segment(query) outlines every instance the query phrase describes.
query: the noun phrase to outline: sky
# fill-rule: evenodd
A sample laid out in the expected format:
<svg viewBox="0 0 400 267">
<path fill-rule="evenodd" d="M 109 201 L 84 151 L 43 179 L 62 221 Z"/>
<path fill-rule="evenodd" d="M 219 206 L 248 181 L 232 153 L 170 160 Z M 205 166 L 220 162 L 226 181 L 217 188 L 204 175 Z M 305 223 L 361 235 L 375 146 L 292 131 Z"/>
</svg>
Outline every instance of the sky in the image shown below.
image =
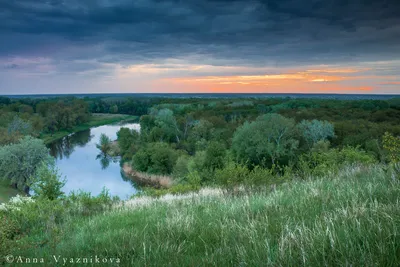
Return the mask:
<svg viewBox="0 0 400 267">
<path fill-rule="evenodd" d="M 0 94 L 117 93 L 197 93 L 233 93 L 237 92 L 260 93 L 335 93 L 400 94 L 400 0 L 164 0 L 0 0 Z"/>
</svg>

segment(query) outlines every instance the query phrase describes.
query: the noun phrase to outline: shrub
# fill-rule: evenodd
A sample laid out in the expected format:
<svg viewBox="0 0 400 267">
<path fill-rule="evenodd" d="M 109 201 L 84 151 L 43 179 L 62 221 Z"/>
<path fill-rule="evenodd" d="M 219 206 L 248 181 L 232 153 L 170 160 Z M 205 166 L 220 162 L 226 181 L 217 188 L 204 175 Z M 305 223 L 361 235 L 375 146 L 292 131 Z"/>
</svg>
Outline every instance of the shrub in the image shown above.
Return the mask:
<svg viewBox="0 0 400 267">
<path fill-rule="evenodd" d="M 345 147 L 341 149 L 328 149 L 326 152 L 325 149 L 319 150 L 313 150 L 310 152 L 301 156 L 298 165 L 300 173 L 303 177 L 311 176 L 309 175 L 321 176 L 325 175 L 329 173 L 337 173 L 340 169 L 342 167 L 346 165 L 359 164 L 366 165 L 371 164 L 376 162 L 376 160 L 373 156 L 358 148 L 350 147 Z"/>
<path fill-rule="evenodd" d="M 67 200 L 67 203 L 69 207 L 71 215 L 72 214 L 82 215 L 86 216 L 91 215 L 111 209 L 112 204 L 119 200 L 117 197 L 112 198 L 109 193 L 109 192 L 105 187 L 101 192 L 98 196 L 92 196 L 91 193 L 82 191 L 75 192 L 71 192 Z"/>
<path fill-rule="evenodd" d="M 55 165 L 54 160 L 50 164 L 42 163 L 38 168 L 35 175 L 32 179 L 32 183 L 31 188 L 39 198 L 45 198 L 51 200 L 55 200 L 65 195 L 61 190 L 64 185 L 65 185 L 66 181 L 65 179 L 61 179 L 61 177 Z"/>
<path fill-rule="evenodd" d="M 386 132 L 383 137 L 383 143 L 384 149 L 388 151 L 389 157 L 391 162 L 400 162 L 400 138 L 398 137 L 396 137 L 391 134 L 387 132 Z"/>
<path fill-rule="evenodd" d="M 246 179 L 249 175 L 249 171 L 247 167 L 244 165 L 238 164 L 233 162 L 229 162 L 223 169 L 220 169 L 216 170 L 215 176 L 218 183 L 222 186 L 229 191 L 231 191 L 236 187 L 239 185 L 244 183 Z"/>
<path fill-rule="evenodd" d="M 167 144 L 165 143 L 151 143 L 146 147 L 142 148 L 133 156 L 132 163 L 134 169 L 142 172 L 146 172 L 154 174 L 168 174 L 172 173 L 174 167 L 179 154 L 180 153 L 173 149 Z"/>
<path fill-rule="evenodd" d="M 10 254 L 10 250 L 13 245 L 13 241 L 17 238 L 20 233 L 20 231 L 17 223 L 16 220 L 8 216 L 2 212 L 0 210 L 0 222 L 1 220 L 0 227 L 0 254 L 1 256 Z M 0 265 L 5 265 L 5 261 L 4 257 L 0 257 Z"/>
<path fill-rule="evenodd" d="M 143 172 L 146 172 L 150 163 L 150 156 L 147 152 L 147 151 L 143 149 L 141 150 L 140 150 L 133 156 L 132 161 L 132 166 L 135 170 Z"/>
<path fill-rule="evenodd" d="M 257 187 L 271 185 L 277 183 L 276 179 L 277 175 L 275 175 L 273 169 L 269 169 L 261 168 L 260 166 L 256 166 L 255 168 L 248 173 L 248 177 L 244 180 L 244 184 L 249 188 L 256 189 Z"/>
<path fill-rule="evenodd" d="M 51 234 L 52 232 L 57 230 L 57 226 L 63 219 L 65 215 L 64 213 L 65 209 L 61 201 L 51 201 L 48 199 L 43 198 L 39 199 L 34 199 L 30 197 L 24 197 L 17 195 L 8 202 L 0 206 L 0 212 L 5 215 L 17 225 L 18 230 L 21 234 L 34 233 L 40 233 Z"/>
<path fill-rule="evenodd" d="M 186 180 L 186 178 L 189 172 L 188 165 L 190 157 L 186 155 L 183 155 L 179 157 L 178 158 L 174 167 L 173 172 L 173 176 L 178 182 Z"/>
<path fill-rule="evenodd" d="M 226 149 L 225 147 L 222 143 L 214 141 L 210 142 L 206 150 L 205 154 L 205 158 L 204 167 L 210 170 L 220 169 L 223 168 L 225 161 L 226 153 Z"/>
</svg>

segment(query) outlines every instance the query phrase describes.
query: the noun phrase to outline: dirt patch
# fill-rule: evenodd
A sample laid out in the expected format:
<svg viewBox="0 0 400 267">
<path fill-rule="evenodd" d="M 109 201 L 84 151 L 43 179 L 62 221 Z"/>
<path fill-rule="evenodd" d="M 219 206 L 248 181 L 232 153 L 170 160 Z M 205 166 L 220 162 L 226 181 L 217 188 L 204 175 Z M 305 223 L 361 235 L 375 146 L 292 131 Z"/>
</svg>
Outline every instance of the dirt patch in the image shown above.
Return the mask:
<svg viewBox="0 0 400 267">
<path fill-rule="evenodd" d="M 170 176 L 162 175 L 157 175 L 139 172 L 133 169 L 128 163 L 124 163 L 123 167 L 123 171 L 125 175 L 134 181 L 140 184 L 145 185 L 149 185 L 153 186 L 157 188 L 168 188 L 172 186 L 173 182 L 172 178 Z"/>
</svg>

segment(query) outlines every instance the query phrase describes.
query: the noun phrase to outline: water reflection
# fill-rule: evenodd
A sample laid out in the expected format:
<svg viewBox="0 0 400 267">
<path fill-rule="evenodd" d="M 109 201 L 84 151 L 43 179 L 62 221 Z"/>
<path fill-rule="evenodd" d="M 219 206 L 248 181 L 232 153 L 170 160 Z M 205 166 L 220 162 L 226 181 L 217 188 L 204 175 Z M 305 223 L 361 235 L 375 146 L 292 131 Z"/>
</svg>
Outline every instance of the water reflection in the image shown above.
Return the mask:
<svg viewBox="0 0 400 267">
<path fill-rule="evenodd" d="M 110 162 L 117 163 L 119 162 L 120 158 L 118 157 L 113 157 L 108 155 L 104 153 L 101 153 L 96 156 L 96 159 L 100 161 L 101 166 L 103 170 L 108 168 L 107 167 L 110 165 Z"/>
<path fill-rule="evenodd" d="M 74 152 L 76 146 L 83 147 L 88 143 L 90 142 L 93 137 L 90 130 L 85 130 L 70 135 L 63 138 L 54 142 L 49 145 L 50 153 L 52 156 L 58 159 L 63 159 L 64 156 L 68 159 L 70 155 Z"/>
<path fill-rule="evenodd" d="M 104 186 L 110 190 L 110 194 L 122 198 L 126 198 L 136 193 L 135 184 L 130 180 L 123 176 L 121 170 L 119 157 L 110 157 L 103 154 L 97 149 L 96 145 L 99 141 L 101 133 L 104 133 L 113 140 L 117 138 L 116 134 L 121 127 L 139 130 L 140 128 L 139 124 L 128 124 L 123 126 L 115 125 L 109 125 L 93 128 L 89 130 L 76 133 L 61 139 L 49 145 L 51 155 L 56 158 L 57 166 L 62 174 L 67 177 L 67 182 L 63 189 L 64 192 L 68 193 L 72 191 L 76 191 L 80 189 L 84 191 L 90 192 L 94 195 L 99 194 Z"/>
</svg>

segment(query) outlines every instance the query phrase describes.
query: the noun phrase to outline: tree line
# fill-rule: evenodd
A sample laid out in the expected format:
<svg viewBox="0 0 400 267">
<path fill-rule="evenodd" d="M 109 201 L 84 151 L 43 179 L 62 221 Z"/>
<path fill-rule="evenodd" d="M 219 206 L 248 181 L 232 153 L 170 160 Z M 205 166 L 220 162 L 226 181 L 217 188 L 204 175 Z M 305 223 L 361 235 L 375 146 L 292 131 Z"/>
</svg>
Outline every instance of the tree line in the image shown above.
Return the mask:
<svg viewBox="0 0 400 267">
<path fill-rule="evenodd" d="M 140 134 L 133 130 L 121 129 L 117 136 L 123 159 L 130 162 L 135 170 L 155 174 L 171 175 L 179 183 L 189 183 L 195 181 L 200 184 L 216 183 L 222 176 L 232 180 L 235 172 L 260 172 L 267 170 L 279 175 L 295 170 L 296 172 L 319 173 L 340 168 L 340 164 L 360 162 L 365 163 L 390 161 L 388 157 L 388 149 L 384 147 L 382 138 L 386 132 L 390 132 L 397 141 L 400 134 L 400 107 L 398 99 L 380 100 L 360 100 L 356 101 L 340 100 L 306 99 L 175 99 L 160 99 L 158 104 L 153 105 L 146 115 L 141 116 L 140 121 L 141 129 Z M 230 175 L 223 175 L 224 170 Z"/>
<path fill-rule="evenodd" d="M 0 100 L 0 144 L 9 144 L 17 141 L 23 136 L 29 135 L 37 137 L 44 133 L 48 133 L 52 134 L 58 131 L 71 129 L 76 126 L 89 121 L 91 114 L 89 110 L 89 104 L 82 99 L 78 99 L 73 97 L 49 99 L 23 99 L 12 100 L 2 97 Z"/>
</svg>

